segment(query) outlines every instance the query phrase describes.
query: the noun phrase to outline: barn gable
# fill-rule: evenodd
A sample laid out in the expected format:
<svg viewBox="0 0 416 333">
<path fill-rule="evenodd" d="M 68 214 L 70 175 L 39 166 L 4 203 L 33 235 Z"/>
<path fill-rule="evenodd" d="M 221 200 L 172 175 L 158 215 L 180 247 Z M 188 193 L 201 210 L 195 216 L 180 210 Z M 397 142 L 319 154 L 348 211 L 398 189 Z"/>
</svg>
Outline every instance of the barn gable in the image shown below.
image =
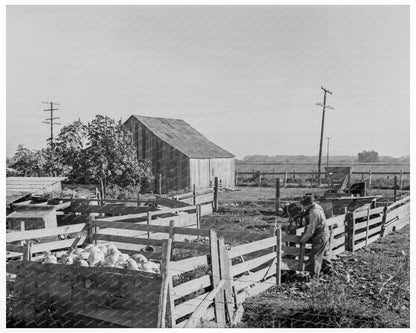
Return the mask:
<svg viewBox="0 0 416 333">
<path fill-rule="evenodd" d="M 183 120 L 179 119 L 162 118 L 133 115 L 132 117 L 136 118 L 139 121 L 149 130 L 160 139 L 179 151 L 189 158 L 234 158 L 235 156 L 212 142 L 205 137 L 191 126 Z"/>
</svg>

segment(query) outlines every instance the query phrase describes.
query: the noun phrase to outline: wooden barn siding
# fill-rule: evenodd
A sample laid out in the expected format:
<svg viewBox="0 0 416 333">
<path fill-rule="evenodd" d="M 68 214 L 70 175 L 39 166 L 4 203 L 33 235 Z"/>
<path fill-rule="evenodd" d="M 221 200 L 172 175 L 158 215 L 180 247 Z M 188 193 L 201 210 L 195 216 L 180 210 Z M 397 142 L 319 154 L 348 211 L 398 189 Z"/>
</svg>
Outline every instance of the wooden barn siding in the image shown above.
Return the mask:
<svg viewBox="0 0 416 333">
<path fill-rule="evenodd" d="M 197 189 L 206 188 L 210 186 L 210 182 L 214 183 L 214 178 L 217 177 L 222 183 L 222 187 L 232 188 L 234 187 L 235 167 L 235 162 L 234 158 L 212 158 L 210 159 L 190 159 L 190 173 L 191 187 L 194 183 Z"/>
<path fill-rule="evenodd" d="M 138 121 L 132 117 L 126 124 L 129 129 L 133 134 L 133 138 L 137 151 L 137 155 L 139 159 L 148 159 L 152 161 L 152 171 L 157 180 L 158 173 L 162 173 L 162 194 L 172 190 L 187 189 L 188 191 L 191 187 L 189 173 L 189 160 L 186 156 L 163 141 L 156 136 Z"/>
</svg>

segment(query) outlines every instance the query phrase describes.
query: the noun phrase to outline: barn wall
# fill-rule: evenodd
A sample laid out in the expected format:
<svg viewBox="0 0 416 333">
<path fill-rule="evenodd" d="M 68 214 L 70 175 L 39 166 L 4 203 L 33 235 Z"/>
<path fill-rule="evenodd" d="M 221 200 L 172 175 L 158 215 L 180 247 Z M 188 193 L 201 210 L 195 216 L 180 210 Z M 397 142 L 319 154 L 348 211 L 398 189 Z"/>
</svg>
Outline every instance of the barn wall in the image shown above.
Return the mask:
<svg viewBox="0 0 416 333">
<path fill-rule="evenodd" d="M 189 160 L 186 156 L 163 141 L 156 136 L 144 126 L 136 119 L 132 117 L 125 124 L 129 130 L 133 133 L 133 141 L 136 147 L 138 159 L 147 159 L 152 161 L 152 172 L 156 180 L 160 172 L 162 175 L 162 193 L 166 193 L 170 191 L 182 189 L 190 190 Z"/>
<path fill-rule="evenodd" d="M 212 158 L 210 159 L 190 159 L 190 175 L 191 187 L 194 183 L 198 189 L 203 188 L 209 188 L 210 182 L 214 183 L 214 178 L 217 177 L 222 183 L 223 187 L 232 188 L 234 187 L 235 167 L 235 162 L 234 158 Z"/>
</svg>

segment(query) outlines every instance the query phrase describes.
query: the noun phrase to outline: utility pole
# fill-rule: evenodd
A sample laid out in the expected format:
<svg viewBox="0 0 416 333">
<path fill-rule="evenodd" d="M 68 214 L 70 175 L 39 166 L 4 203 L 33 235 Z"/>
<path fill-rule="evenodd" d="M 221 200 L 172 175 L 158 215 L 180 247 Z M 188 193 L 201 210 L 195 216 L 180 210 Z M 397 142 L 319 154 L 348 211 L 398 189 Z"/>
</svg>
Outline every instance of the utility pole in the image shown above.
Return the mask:
<svg viewBox="0 0 416 333">
<path fill-rule="evenodd" d="M 329 165 L 329 140 L 332 138 L 330 137 L 326 137 L 327 141 L 327 168 Z"/>
<path fill-rule="evenodd" d="M 60 125 L 60 123 L 53 122 L 55 121 L 53 120 L 60 119 L 59 117 L 53 117 L 53 112 L 58 110 L 58 108 L 54 108 L 54 105 L 60 105 L 60 104 L 52 102 L 43 102 L 41 103 L 50 105 L 50 109 L 43 110 L 43 111 L 48 112 L 50 112 L 50 118 L 44 119 L 47 121 L 43 121 L 43 123 L 50 124 L 50 144 L 52 151 L 54 147 L 53 140 L 53 125 Z"/>
<path fill-rule="evenodd" d="M 328 93 L 332 95 L 332 92 L 327 89 L 323 87 L 320 88 L 324 91 L 324 97 L 323 104 L 321 103 L 316 103 L 316 105 L 321 106 L 323 107 L 322 118 L 321 130 L 320 139 L 319 158 L 318 165 L 318 187 L 320 186 L 321 182 L 321 166 L 322 150 L 323 138 L 324 128 L 325 112 L 326 108 L 334 110 L 334 108 L 328 105 L 326 105 L 326 97 L 327 93 Z"/>
</svg>

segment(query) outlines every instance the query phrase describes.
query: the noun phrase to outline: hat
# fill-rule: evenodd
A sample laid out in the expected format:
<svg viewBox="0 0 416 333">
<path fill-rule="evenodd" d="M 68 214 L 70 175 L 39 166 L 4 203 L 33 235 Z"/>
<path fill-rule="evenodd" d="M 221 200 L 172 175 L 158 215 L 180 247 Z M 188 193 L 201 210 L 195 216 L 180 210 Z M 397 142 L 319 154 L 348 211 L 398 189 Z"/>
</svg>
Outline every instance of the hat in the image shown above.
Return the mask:
<svg viewBox="0 0 416 333">
<path fill-rule="evenodd" d="M 309 194 L 305 196 L 303 197 L 305 198 L 301 199 L 300 204 L 303 206 L 308 206 L 313 204 L 315 200 L 313 195 L 309 195 Z"/>
</svg>

